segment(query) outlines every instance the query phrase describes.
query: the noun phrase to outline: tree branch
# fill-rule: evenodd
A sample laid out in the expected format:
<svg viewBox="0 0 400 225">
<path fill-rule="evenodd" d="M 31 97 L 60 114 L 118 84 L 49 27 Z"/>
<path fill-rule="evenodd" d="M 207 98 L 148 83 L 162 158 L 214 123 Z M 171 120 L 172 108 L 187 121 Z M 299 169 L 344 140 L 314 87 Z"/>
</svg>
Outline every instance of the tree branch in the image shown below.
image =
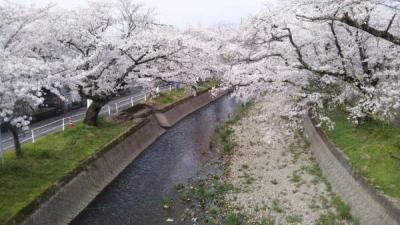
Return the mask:
<svg viewBox="0 0 400 225">
<path fill-rule="evenodd" d="M 58 40 L 60 43 L 65 44 L 66 44 L 73 47 L 80 52 L 83 56 L 87 56 L 84 50 L 79 47 L 78 45 L 73 42 L 71 41 L 73 40 L 68 41 L 62 40 Z"/>
<path fill-rule="evenodd" d="M 394 14 L 391 19 L 385 31 L 386 33 L 389 32 L 390 29 L 396 16 L 398 15 L 396 14 Z"/>
<path fill-rule="evenodd" d="M 340 57 L 342 66 L 346 74 L 347 72 L 346 64 L 345 62 L 345 58 L 343 54 L 342 48 L 341 46 L 335 29 L 334 20 L 332 20 L 329 24 L 331 31 L 333 35 L 336 48 L 337 48 L 339 57 Z"/>
<path fill-rule="evenodd" d="M 389 32 L 388 28 L 390 29 L 391 26 L 390 23 L 393 23 L 391 19 L 388 26 L 385 30 L 380 30 L 370 26 L 368 24 L 364 23 L 360 23 L 354 19 L 350 17 L 348 13 L 344 13 L 344 15 L 340 17 L 333 17 L 329 16 L 325 17 L 310 17 L 302 15 L 297 15 L 297 17 L 309 20 L 310 21 L 320 21 L 333 20 L 338 21 L 347 25 L 358 29 L 368 33 L 376 37 L 378 37 L 388 41 L 396 45 L 400 45 L 400 37 L 397 36 Z M 394 20 L 394 17 L 391 18 Z"/>
<path fill-rule="evenodd" d="M 343 72 L 337 72 L 325 70 L 320 70 L 313 67 L 307 63 L 304 59 L 301 49 L 295 42 L 291 31 L 290 28 L 285 28 L 283 29 L 288 31 L 289 39 L 289 40 L 291 44 L 294 48 L 297 55 L 298 60 L 302 66 L 300 69 L 304 69 L 309 71 L 320 76 L 329 75 L 337 78 L 348 83 L 352 84 L 357 87 L 360 91 L 363 91 L 360 81 L 352 76 L 349 76 L 347 73 Z"/>
<path fill-rule="evenodd" d="M 246 59 L 242 60 L 240 60 L 240 61 L 248 63 L 257 62 L 258 62 L 264 59 L 269 58 L 277 57 L 282 59 L 286 61 L 287 61 L 287 59 L 283 57 L 283 55 L 279 53 L 270 53 L 272 54 L 267 54 L 253 58 L 250 57 Z"/>
</svg>

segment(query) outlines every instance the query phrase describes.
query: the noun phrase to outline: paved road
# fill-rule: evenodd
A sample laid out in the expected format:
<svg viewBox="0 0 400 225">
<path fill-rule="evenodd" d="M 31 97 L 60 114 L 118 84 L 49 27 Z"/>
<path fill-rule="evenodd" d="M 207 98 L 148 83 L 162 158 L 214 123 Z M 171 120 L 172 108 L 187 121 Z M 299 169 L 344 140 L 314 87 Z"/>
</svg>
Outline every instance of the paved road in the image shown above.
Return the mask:
<svg viewBox="0 0 400 225">
<path fill-rule="evenodd" d="M 62 130 L 64 125 L 66 127 L 68 122 L 68 118 L 70 118 L 75 122 L 82 120 L 84 116 L 86 111 L 85 107 L 73 110 L 66 113 L 37 122 L 30 125 L 30 130 L 24 132 L 20 134 L 20 139 L 21 143 L 31 142 L 41 136 L 49 134 L 59 130 Z M 143 101 L 145 95 L 143 91 L 137 90 L 138 91 L 133 91 L 127 95 L 115 98 L 111 101 L 104 107 L 100 113 L 102 115 L 114 115 L 121 110 L 128 108 Z M 2 133 L 3 145 L 3 149 L 8 150 L 13 148 L 13 141 L 12 137 L 10 133 Z M 32 135 L 35 138 L 32 141 Z"/>
</svg>

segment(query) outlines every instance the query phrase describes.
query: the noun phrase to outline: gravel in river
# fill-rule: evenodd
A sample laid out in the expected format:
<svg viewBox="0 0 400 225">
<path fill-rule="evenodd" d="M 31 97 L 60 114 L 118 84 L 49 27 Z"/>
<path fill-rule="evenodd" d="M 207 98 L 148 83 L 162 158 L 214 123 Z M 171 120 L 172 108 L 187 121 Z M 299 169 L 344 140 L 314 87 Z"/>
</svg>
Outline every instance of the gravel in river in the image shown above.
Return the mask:
<svg viewBox="0 0 400 225">
<path fill-rule="evenodd" d="M 239 191 L 228 193 L 226 200 L 248 218 L 250 224 L 349 224 L 356 223 L 351 217 L 348 206 L 343 203 L 338 197 L 333 194 L 328 183 L 324 178 L 312 154 L 307 147 L 307 143 L 296 132 L 292 131 L 290 121 L 282 113 L 287 112 L 291 102 L 290 98 L 284 95 L 276 93 L 267 95 L 259 99 L 247 116 L 233 125 L 233 141 L 236 146 L 230 162 L 230 171 L 227 178 Z"/>
</svg>

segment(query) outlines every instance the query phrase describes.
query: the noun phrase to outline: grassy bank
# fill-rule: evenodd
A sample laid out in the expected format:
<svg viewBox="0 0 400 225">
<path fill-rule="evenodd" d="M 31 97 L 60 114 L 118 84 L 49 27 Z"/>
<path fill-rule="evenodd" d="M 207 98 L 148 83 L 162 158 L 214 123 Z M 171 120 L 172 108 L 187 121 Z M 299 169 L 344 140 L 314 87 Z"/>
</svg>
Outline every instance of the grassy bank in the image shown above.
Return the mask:
<svg viewBox="0 0 400 225">
<path fill-rule="evenodd" d="M 400 199 L 400 130 L 392 126 L 382 122 L 370 120 L 364 124 L 356 127 L 349 122 L 345 113 L 340 111 L 330 112 L 329 115 L 336 124 L 334 130 L 324 129 L 329 137 L 338 147 L 344 151 L 349 158 L 350 162 L 357 173 L 367 178 L 370 183 L 387 195 L 395 198 Z"/>
<path fill-rule="evenodd" d="M 211 80 L 200 82 L 199 82 L 198 86 L 198 90 L 199 92 L 204 91 L 213 87 L 219 86 L 222 82 L 219 80 L 215 79 L 211 79 Z"/>
<path fill-rule="evenodd" d="M 80 163 L 94 154 L 104 145 L 127 129 L 132 124 L 119 124 L 103 120 L 100 120 L 98 128 L 87 126 L 81 123 L 77 124 L 74 128 L 70 128 L 38 139 L 35 144 L 31 143 L 22 146 L 25 155 L 23 159 L 16 159 L 14 152 L 7 152 L 5 155 L 5 166 L 0 168 L 0 224 L 29 204 L 57 181 L 61 179 L 67 174 L 75 169 Z"/>
<path fill-rule="evenodd" d="M 164 106 L 175 103 L 176 102 L 190 96 L 192 94 L 191 91 L 187 91 L 191 88 L 188 86 L 185 88 L 180 88 L 174 89 L 171 91 L 163 92 L 159 94 L 159 95 L 149 99 L 147 103 Z M 221 82 L 217 80 L 212 79 L 207 81 L 201 82 L 198 85 L 198 92 L 201 92 L 209 89 L 213 87 L 218 86 Z"/>
<path fill-rule="evenodd" d="M 147 103 L 164 106 L 167 105 L 168 105 L 183 99 L 189 96 L 189 95 L 185 90 L 184 88 L 178 88 L 176 89 L 171 90 L 173 91 L 162 92 L 158 95 L 156 97 L 150 98 L 147 102 Z"/>
</svg>

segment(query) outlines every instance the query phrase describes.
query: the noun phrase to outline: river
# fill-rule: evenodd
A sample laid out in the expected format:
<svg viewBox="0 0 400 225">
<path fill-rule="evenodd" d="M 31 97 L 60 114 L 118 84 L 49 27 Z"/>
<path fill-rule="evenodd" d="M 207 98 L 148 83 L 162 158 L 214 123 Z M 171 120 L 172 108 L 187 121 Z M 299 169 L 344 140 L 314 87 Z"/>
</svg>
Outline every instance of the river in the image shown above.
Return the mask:
<svg viewBox="0 0 400 225">
<path fill-rule="evenodd" d="M 205 164 L 217 155 L 210 150 L 209 143 L 210 138 L 214 133 L 215 126 L 233 116 L 239 105 L 233 98 L 225 96 L 192 114 L 178 123 L 158 139 L 135 160 L 109 185 L 96 198 L 79 216 L 72 221 L 70 225 L 161 225 L 170 224 L 177 225 L 190 223 L 179 219 L 185 208 L 174 190 L 177 183 L 183 183 L 190 179 L 196 179 Z M 161 200 L 167 196 L 173 199 L 169 209 L 163 209 Z"/>
</svg>

